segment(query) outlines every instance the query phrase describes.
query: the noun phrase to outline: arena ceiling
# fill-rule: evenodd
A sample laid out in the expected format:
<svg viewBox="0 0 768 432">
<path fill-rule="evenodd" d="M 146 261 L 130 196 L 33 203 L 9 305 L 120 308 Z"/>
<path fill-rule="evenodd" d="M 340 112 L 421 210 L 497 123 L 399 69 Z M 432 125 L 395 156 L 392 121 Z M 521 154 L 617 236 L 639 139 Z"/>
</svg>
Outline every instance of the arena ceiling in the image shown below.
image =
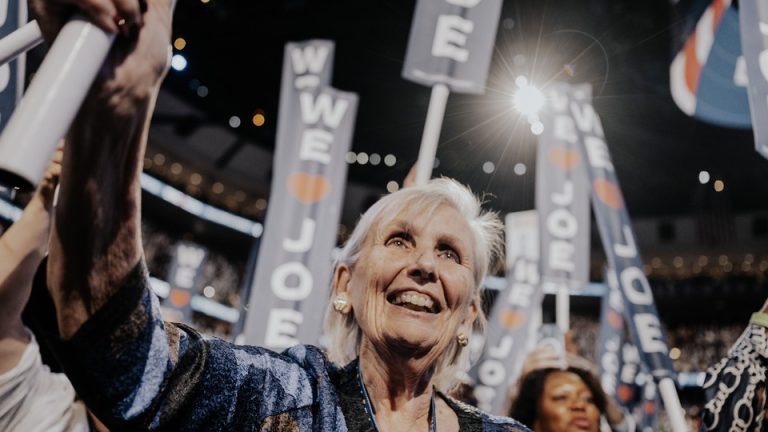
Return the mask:
<svg viewBox="0 0 768 432">
<path fill-rule="evenodd" d="M 768 209 L 768 162 L 754 151 L 751 131 L 722 128 L 695 121 L 676 109 L 669 92 L 669 64 L 679 41 L 680 16 L 666 0 L 521 0 L 504 2 L 486 94 L 479 96 L 451 94 L 442 133 L 435 175 L 448 175 L 492 195 L 489 205 L 503 212 L 533 208 L 535 140 L 526 123 L 510 108 L 510 92 L 515 77 L 522 74 L 541 84 L 557 76 L 572 82 L 592 82 L 597 105 L 631 216 L 681 215 L 717 209 L 738 212 Z M 415 1 L 288 0 L 284 1 L 186 0 L 177 4 L 174 38 L 184 38 L 185 47 L 175 50 L 188 60 L 184 71 L 170 70 L 154 119 L 147 168 L 170 183 L 180 183 L 192 194 L 215 203 L 221 196 L 226 206 L 247 215 L 260 214 L 268 195 L 284 43 L 322 37 L 336 41 L 333 82 L 335 88 L 358 93 L 360 100 L 352 151 L 396 155 L 395 166 L 350 164 L 350 191 L 345 214 L 357 214 L 392 181 L 403 179 L 416 159 L 429 97 L 429 89 L 400 78 Z M 713 180 L 703 186 L 698 179 L 700 170 L 708 170 Z M 257 127 L 250 121 L 257 112 L 264 116 L 264 125 Z M 724 191 L 715 193 L 712 185 L 717 178 L 724 182 Z M 229 126 L 233 115 L 241 121 L 237 128 Z M 171 170 L 171 160 L 181 163 L 181 169 Z M 493 162 L 494 172 L 483 171 L 488 162 Z M 221 193 L 210 192 L 217 181 Z"/>
</svg>

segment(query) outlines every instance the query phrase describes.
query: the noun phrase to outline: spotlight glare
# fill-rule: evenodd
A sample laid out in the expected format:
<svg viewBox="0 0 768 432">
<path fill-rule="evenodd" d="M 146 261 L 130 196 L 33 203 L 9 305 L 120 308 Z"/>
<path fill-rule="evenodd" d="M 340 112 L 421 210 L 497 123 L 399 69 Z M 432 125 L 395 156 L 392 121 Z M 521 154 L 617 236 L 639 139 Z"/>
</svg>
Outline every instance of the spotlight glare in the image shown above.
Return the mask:
<svg viewBox="0 0 768 432">
<path fill-rule="evenodd" d="M 710 175 L 708 171 L 704 170 L 700 171 L 698 178 L 700 183 L 701 184 L 705 184 L 709 182 L 710 180 Z"/>
<path fill-rule="evenodd" d="M 174 48 L 175 48 L 180 51 L 184 49 L 186 46 L 186 41 L 183 37 L 179 37 L 174 40 Z"/>
<path fill-rule="evenodd" d="M 492 174 L 495 170 L 495 164 L 491 161 L 486 161 L 482 166 L 482 170 L 487 174 Z"/>
<path fill-rule="evenodd" d="M 543 123 L 539 121 L 535 121 L 537 122 L 532 123 L 530 127 L 531 132 L 535 135 L 540 135 L 543 133 L 544 129 Z"/>
<path fill-rule="evenodd" d="M 177 71 L 181 71 L 185 69 L 187 66 L 187 61 L 185 57 L 183 55 L 179 54 L 175 54 L 172 58 L 171 63 L 172 68 Z"/>
<path fill-rule="evenodd" d="M 526 116 L 532 116 L 538 113 L 543 107 L 545 103 L 545 96 L 539 89 L 531 85 L 520 86 L 513 96 L 512 101 L 513 106 L 517 111 Z"/>
<path fill-rule="evenodd" d="M 265 123 L 265 117 L 263 113 L 257 112 L 252 118 L 252 123 L 257 127 L 263 126 Z"/>
<path fill-rule="evenodd" d="M 519 162 L 514 165 L 513 170 L 516 175 L 520 176 L 524 175 L 527 171 L 527 166 L 523 163 Z"/>
</svg>

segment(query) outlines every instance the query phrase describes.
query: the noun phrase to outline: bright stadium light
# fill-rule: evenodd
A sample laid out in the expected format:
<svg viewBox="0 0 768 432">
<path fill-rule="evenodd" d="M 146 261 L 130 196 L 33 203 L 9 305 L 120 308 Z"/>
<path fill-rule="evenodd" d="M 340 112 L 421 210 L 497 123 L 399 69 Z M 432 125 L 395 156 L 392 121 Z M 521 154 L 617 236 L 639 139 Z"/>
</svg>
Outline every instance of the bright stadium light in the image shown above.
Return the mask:
<svg viewBox="0 0 768 432">
<path fill-rule="evenodd" d="M 187 61 L 185 57 L 183 55 L 179 54 L 174 54 L 171 60 L 171 65 L 173 69 L 177 71 L 181 71 L 185 69 L 187 65 Z"/>
<path fill-rule="evenodd" d="M 522 114 L 528 116 L 532 116 L 538 113 L 543 107 L 545 103 L 545 96 L 538 88 L 532 85 L 523 77 L 519 77 L 515 80 L 518 87 L 512 98 L 513 107 Z"/>
</svg>

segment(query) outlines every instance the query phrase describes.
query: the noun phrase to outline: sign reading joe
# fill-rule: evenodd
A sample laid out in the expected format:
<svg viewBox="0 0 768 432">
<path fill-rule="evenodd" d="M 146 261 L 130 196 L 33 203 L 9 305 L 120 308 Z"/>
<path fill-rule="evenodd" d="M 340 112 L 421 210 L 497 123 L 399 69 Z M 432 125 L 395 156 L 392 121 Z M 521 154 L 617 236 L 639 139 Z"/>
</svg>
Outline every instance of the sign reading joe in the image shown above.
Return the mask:
<svg viewBox="0 0 768 432">
<path fill-rule="evenodd" d="M 420 0 L 417 4 L 403 70 L 403 78 L 428 86 L 440 83 L 445 84 L 453 92 L 479 94 L 484 92 L 502 4 L 502 0 Z"/>
</svg>

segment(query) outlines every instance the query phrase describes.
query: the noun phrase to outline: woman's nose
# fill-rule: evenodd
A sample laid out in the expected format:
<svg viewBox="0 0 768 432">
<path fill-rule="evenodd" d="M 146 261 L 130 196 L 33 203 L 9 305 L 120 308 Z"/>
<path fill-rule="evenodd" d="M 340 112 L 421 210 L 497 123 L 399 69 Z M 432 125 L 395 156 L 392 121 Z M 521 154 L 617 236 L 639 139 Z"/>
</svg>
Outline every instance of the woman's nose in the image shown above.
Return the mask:
<svg viewBox="0 0 768 432">
<path fill-rule="evenodd" d="M 420 283 L 429 283 L 437 281 L 437 268 L 436 257 L 432 251 L 423 251 L 417 253 L 414 261 L 409 269 L 408 274 Z"/>
<path fill-rule="evenodd" d="M 586 408 L 587 402 L 584 400 L 580 398 L 576 398 L 576 399 L 572 401 L 570 406 L 571 410 L 582 411 L 586 410 Z"/>
</svg>

